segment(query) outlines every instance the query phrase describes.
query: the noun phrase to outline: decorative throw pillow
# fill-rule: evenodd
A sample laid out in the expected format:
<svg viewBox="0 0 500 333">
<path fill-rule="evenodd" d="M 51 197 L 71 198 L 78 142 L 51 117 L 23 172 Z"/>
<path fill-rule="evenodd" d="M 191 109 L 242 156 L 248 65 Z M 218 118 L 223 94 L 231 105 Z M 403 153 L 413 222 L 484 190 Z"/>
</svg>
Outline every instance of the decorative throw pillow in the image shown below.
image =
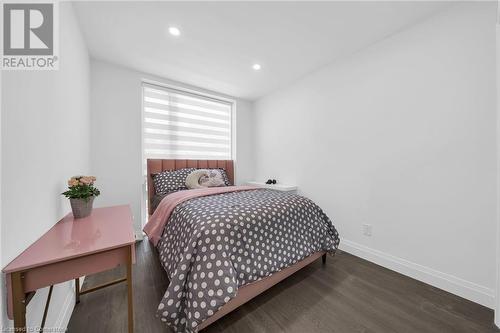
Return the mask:
<svg viewBox="0 0 500 333">
<path fill-rule="evenodd" d="M 153 182 L 156 194 L 163 194 L 175 191 L 187 189 L 185 184 L 187 176 L 196 169 L 192 168 L 184 168 L 179 170 L 171 171 L 165 171 L 160 173 L 153 176 Z"/>
<path fill-rule="evenodd" d="M 221 172 L 217 169 L 200 169 L 192 172 L 187 176 L 186 180 L 186 184 L 187 188 L 192 189 L 198 188 L 213 187 L 226 186 Z"/>
<path fill-rule="evenodd" d="M 193 189 L 205 187 L 200 185 L 200 178 L 209 176 L 208 175 L 208 170 L 204 169 L 198 169 L 200 170 L 195 170 L 190 173 L 186 178 L 186 180 L 185 184 L 188 189 Z"/>
<path fill-rule="evenodd" d="M 207 170 L 207 175 L 201 177 L 199 180 L 200 185 L 204 187 L 214 187 L 227 186 L 223 176 L 226 173 L 222 171 L 224 170 L 214 169 L 209 169 L 211 170 Z"/>
<path fill-rule="evenodd" d="M 232 185 L 226 172 L 224 168 L 218 168 L 216 169 L 207 169 L 210 170 L 214 170 L 219 171 L 222 176 L 222 177 L 224 181 L 225 186 L 230 186 Z"/>
</svg>

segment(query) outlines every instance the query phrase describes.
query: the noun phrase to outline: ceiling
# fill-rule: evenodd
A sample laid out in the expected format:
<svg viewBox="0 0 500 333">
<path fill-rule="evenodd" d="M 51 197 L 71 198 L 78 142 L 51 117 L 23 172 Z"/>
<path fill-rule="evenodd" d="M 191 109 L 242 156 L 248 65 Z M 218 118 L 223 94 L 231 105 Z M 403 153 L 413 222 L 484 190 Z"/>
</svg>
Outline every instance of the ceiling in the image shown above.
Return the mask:
<svg viewBox="0 0 500 333">
<path fill-rule="evenodd" d="M 76 11 L 92 57 L 121 65 L 137 70 L 240 98 L 255 100 L 339 58 L 350 54 L 419 21 L 451 4 L 443 2 L 256 2 L 128 2 L 74 2 Z M 178 38 L 168 34 L 168 26 L 177 26 L 182 33 Z M 260 63 L 263 68 L 259 72 L 251 69 L 254 63 Z"/>
</svg>

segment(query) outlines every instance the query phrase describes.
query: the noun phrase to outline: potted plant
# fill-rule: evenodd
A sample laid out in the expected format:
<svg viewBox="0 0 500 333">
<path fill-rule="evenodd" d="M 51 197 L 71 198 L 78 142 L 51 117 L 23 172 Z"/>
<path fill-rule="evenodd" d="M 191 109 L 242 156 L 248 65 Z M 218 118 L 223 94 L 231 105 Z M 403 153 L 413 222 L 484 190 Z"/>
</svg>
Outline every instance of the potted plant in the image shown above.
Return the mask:
<svg viewBox="0 0 500 333">
<path fill-rule="evenodd" d="M 91 214 L 94 198 L 98 196 L 100 192 L 94 185 L 95 180 L 96 182 L 96 177 L 92 176 L 74 176 L 68 180 L 68 190 L 61 194 L 65 196 L 70 199 L 70 202 L 74 218 L 83 218 L 88 216 Z"/>
</svg>

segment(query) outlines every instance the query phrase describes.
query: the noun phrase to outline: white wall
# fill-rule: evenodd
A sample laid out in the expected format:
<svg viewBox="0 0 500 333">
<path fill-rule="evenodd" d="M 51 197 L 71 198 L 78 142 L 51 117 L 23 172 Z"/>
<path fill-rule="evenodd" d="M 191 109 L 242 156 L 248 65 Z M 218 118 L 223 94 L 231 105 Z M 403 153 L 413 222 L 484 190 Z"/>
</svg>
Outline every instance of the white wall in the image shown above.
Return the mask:
<svg viewBox="0 0 500 333">
<path fill-rule="evenodd" d="M 246 182 L 254 179 L 255 166 L 254 149 L 254 120 L 253 103 L 243 100 L 236 100 L 236 137 L 235 176 L 235 182 L 240 185 Z"/>
<path fill-rule="evenodd" d="M 5 288 L 1 287 L 5 285 L 4 275 L 0 273 L 0 327 L 6 327 L 7 319 L 5 309 L 5 297 L 4 292 Z M 1 164 L 2 156 L 1 123 L 2 123 L 1 119 L 2 111 L 2 94 L 0 93 L 0 190 L 2 187 L 2 162 Z M 2 244 L 2 210 L 1 189 L 0 191 L 0 251 L 3 251 Z M 0 92 L 2 91 L 2 71 L 0 71 Z M 0 254 L 0 267 L 4 268 L 2 257 Z"/>
<path fill-rule="evenodd" d="M 1 196 L 2 244 L 1 253 L 2 263 L 6 264 L 49 229 L 55 223 L 70 211 L 68 201 L 59 194 L 65 190 L 67 180 L 71 175 L 88 173 L 90 168 L 89 133 L 89 61 L 88 52 L 70 2 L 60 3 L 60 69 L 56 71 L 3 71 L 2 97 L 1 146 Z M 72 309 L 74 300 L 72 283 L 65 283 L 55 287 L 48 315 L 46 327 L 66 327 Z M 28 326 L 40 326 L 47 292 L 47 288 L 38 292 L 28 307 L 27 322 Z"/>
<path fill-rule="evenodd" d="M 256 174 L 262 181 L 272 176 L 284 182 L 299 184 L 300 191 L 318 203 L 334 221 L 343 239 L 342 245 L 345 250 L 490 307 L 494 306 L 495 271 L 496 183 L 495 36 L 495 3 L 474 3 L 457 5 L 415 26 L 390 37 L 339 62 L 330 65 L 256 102 L 255 108 Z M 362 235 L 362 226 L 365 222 L 373 226 L 373 235 L 369 237 Z"/>
<path fill-rule="evenodd" d="M 496 77 L 497 83 L 496 87 L 497 97 L 497 136 L 497 202 L 497 236 L 496 259 L 497 268 L 496 294 L 495 323 L 500 329 L 500 103 L 500 54 L 500 8 L 497 14 L 496 37 Z"/>
<path fill-rule="evenodd" d="M 142 188 L 143 184 L 141 140 L 142 80 L 146 79 L 214 94 L 201 89 L 168 80 L 96 60 L 91 60 L 91 160 L 92 172 L 97 178 L 102 195 L 95 202 L 96 206 L 104 205 L 131 204 L 137 232 L 141 231 L 141 216 Z M 237 100 L 237 114 L 236 163 L 235 167 L 236 181 L 241 182 L 251 179 L 253 175 L 251 142 L 253 121 L 250 102 L 242 100 Z"/>
</svg>

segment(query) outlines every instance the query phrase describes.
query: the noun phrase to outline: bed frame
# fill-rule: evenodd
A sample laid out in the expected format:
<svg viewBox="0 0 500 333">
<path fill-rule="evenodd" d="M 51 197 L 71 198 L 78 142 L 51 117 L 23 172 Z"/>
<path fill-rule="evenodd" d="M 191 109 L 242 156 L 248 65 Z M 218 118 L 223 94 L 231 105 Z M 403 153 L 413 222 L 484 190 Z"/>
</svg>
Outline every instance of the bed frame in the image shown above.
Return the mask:
<svg viewBox="0 0 500 333">
<path fill-rule="evenodd" d="M 207 168 L 224 168 L 231 184 L 234 184 L 234 164 L 232 160 L 196 160 L 174 159 L 147 159 L 147 177 L 148 199 L 148 212 L 150 216 L 152 213 L 151 201 L 154 194 L 154 188 L 152 178 L 153 175 L 164 171 L 172 171 L 185 168 L 196 168 L 200 169 Z"/>
<path fill-rule="evenodd" d="M 224 305 L 212 316 L 200 324 L 198 329 L 202 330 L 219 319 L 268 289 L 309 264 L 322 257 L 323 264 L 326 264 L 326 252 L 321 251 L 311 255 L 303 260 L 272 275 L 263 279 L 244 286 L 238 289 L 237 296 Z M 152 212 L 150 203 L 154 193 L 154 189 L 152 181 L 152 175 L 164 171 L 172 171 L 188 167 L 199 168 L 224 168 L 231 183 L 234 184 L 234 164 L 232 160 L 189 160 L 167 159 L 147 159 L 147 166 L 148 205 L 148 211 L 151 216 Z"/>
</svg>

